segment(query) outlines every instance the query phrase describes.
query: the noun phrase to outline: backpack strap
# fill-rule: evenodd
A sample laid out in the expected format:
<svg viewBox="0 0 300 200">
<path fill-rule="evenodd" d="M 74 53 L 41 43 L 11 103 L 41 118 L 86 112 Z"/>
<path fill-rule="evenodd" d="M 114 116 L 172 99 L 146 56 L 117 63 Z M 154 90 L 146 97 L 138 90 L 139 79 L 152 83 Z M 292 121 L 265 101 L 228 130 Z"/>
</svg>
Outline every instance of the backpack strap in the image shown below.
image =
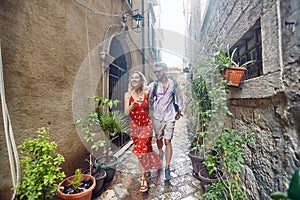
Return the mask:
<svg viewBox="0 0 300 200">
<path fill-rule="evenodd" d="M 178 83 L 174 78 L 170 76 L 171 77 L 167 77 L 172 80 L 174 85 L 173 90 L 173 95 L 175 95 L 177 87 L 178 87 Z"/>
<path fill-rule="evenodd" d="M 152 94 L 153 98 L 156 102 L 157 99 L 157 94 L 158 82 L 156 81 L 154 81 L 153 92 Z M 154 99 L 154 98 L 155 98 L 156 99 Z"/>
<path fill-rule="evenodd" d="M 174 85 L 172 94 L 173 98 L 173 104 L 176 112 L 180 111 L 179 110 L 179 106 L 176 104 L 175 100 L 175 96 L 176 90 L 178 86 L 178 82 L 174 79 L 172 78 L 174 77 L 167 77 L 170 78 L 172 80 Z"/>
<path fill-rule="evenodd" d="M 175 96 L 176 90 L 178 86 L 178 85 L 177 81 L 172 78 L 173 77 L 167 77 L 173 81 L 174 86 L 172 94 L 173 98 L 173 104 L 176 112 L 180 111 L 179 110 L 179 109 L 178 105 L 175 102 Z M 156 81 L 154 81 L 153 91 L 152 93 L 153 99 L 150 103 L 152 106 L 153 104 L 153 102 L 157 100 L 157 96 L 158 82 Z"/>
</svg>

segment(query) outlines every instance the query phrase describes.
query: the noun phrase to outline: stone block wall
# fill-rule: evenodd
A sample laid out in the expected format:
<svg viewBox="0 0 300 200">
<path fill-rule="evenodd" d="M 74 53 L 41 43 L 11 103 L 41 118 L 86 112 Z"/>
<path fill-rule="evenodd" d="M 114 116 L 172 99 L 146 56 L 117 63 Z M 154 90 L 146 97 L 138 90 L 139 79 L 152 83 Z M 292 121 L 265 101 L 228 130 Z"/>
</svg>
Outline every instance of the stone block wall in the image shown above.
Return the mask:
<svg viewBox="0 0 300 200">
<path fill-rule="evenodd" d="M 259 19 L 261 27 L 262 55 L 263 75 L 259 77 L 246 80 L 243 84 L 241 90 L 230 90 L 228 94 L 228 104 L 233 114 L 231 124 L 234 129 L 241 130 L 251 130 L 256 132 L 256 144 L 247 148 L 246 160 L 243 177 L 245 181 L 247 192 L 250 198 L 254 200 L 263 199 L 270 199 L 269 195 L 276 190 L 284 191 L 292 173 L 296 168 L 300 166 L 299 125 L 300 108 L 299 103 L 300 80 L 299 65 L 299 26 L 295 26 L 293 31 L 293 25 L 286 26 L 286 21 L 295 21 L 299 22 L 299 2 L 296 0 L 290 0 L 286 1 L 280 0 L 264 1 L 256 0 L 252 1 L 248 0 L 236 0 L 232 1 L 210 1 L 208 9 L 202 23 L 201 31 L 191 28 L 192 34 L 199 34 L 200 38 L 198 42 L 203 46 L 198 54 L 197 60 L 201 61 L 205 55 L 213 49 L 213 45 L 221 46 L 225 49 L 228 44 L 231 48 Z"/>
</svg>

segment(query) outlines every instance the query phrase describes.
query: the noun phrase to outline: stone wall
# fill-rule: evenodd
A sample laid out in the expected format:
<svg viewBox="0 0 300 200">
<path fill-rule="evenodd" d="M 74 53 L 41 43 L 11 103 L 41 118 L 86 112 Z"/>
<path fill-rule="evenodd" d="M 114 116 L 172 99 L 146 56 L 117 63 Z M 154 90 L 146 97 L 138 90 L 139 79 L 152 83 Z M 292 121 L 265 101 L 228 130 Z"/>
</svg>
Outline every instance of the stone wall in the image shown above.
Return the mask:
<svg viewBox="0 0 300 200">
<path fill-rule="evenodd" d="M 296 127 L 299 138 L 300 134 L 300 83 L 300 51 L 299 47 L 300 43 L 300 30 L 299 25 L 295 25 L 300 21 L 300 5 L 298 1 L 292 0 L 287 1 L 282 1 L 281 3 L 282 17 L 281 15 L 282 37 L 282 48 L 283 56 L 282 60 L 283 64 L 283 78 L 286 89 L 286 95 L 289 100 L 288 104 L 289 108 L 289 112 L 293 115 L 294 119 L 294 124 Z M 298 156 L 300 150 L 298 148 Z"/>
<path fill-rule="evenodd" d="M 200 35 L 199 44 L 203 45 L 202 51 L 198 55 L 198 61 L 212 49 L 214 44 L 226 48 L 227 45 L 232 46 L 259 20 L 261 25 L 263 75 L 259 77 L 246 80 L 243 84 L 241 90 L 231 90 L 228 95 L 228 104 L 233 114 L 231 122 L 234 129 L 243 130 L 251 129 L 256 132 L 256 144 L 247 149 L 246 161 L 243 174 L 245 181 L 248 195 L 252 200 L 264 199 L 270 199 L 269 194 L 277 190 L 284 191 L 286 188 L 285 183 L 288 183 L 291 175 L 296 168 L 300 166 L 299 135 L 299 88 L 300 87 L 299 80 L 300 76 L 299 71 L 299 27 L 295 26 L 296 31 L 292 32 L 292 26 L 287 27 L 285 22 L 294 20 L 299 21 L 299 2 L 296 0 L 285 1 L 281 0 L 263 1 L 257 0 L 251 1 L 249 0 L 235 1 L 210 1 L 208 10 L 205 17 L 202 21 L 203 25 L 198 33 Z M 192 27 L 192 31 L 197 29 Z"/>
<path fill-rule="evenodd" d="M 17 146 L 26 139 L 34 137 L 38 127 L 50 127 L 51 138 L 58 143 L 58 150 L 66 159 L 63 168 L 67 175 L 73 174 L 75 169 L 79 167 L 87 167 L 87 163 L 83 160 L 90 154 L 83 145 L 73 123 L 74 106 L 72 108 L 74 83 L 83 64 L 101 69 L 102 65 L 100 55 L 103 49 L 98 46 L 114 34 L 120 32 L 122 27 L 120 13 L 130 10 L 127 1 L 119 0 L 109 1 L 105 0 L 97 1 L 73 0 L 53 0 L 41 1 L 33 0 L 29 1 L 23 0 L 0 0 L 0 39 L 4 72 L 4 76 L 7 104 Z M 11 189 L 12 185 L 5 139 L 3 127 L 1 127 L 0 144 L 1 161 L 0 186 L 1 199 L 10 199 L 12 194 Z M 136 54 L 131 55 L 132 66 L 139 66 L 141 62 L 141 54 L 138 50 Z M 133 46 L 134 40 L 141 37 L 138 35 L 126 40 L 128 46 Z M 108 90 L 106 81 L 99 83 L 97 87 Z M 87 79 L 82 81 L 82 88 L 91 81 Z M 94 78 L 91 71 L 86 70 L 90 78 Z M 117 29 L 110 29 L 112 24 L 116 25 Z"/>
</svg>

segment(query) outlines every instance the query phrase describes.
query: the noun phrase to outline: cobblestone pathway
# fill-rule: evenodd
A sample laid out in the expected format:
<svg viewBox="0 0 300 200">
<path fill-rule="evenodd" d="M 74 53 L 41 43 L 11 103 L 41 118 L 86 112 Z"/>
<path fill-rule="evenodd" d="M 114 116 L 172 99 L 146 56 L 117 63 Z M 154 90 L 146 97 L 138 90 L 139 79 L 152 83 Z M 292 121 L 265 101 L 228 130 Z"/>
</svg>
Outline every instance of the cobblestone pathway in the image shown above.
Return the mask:
<svg viewBox="0 0 300 200">
<path fill-rule="evenodd" d="M 142 193 L 139 191 L 140 185 L 140 173 L 138 161 L 136 157 L 132 152 L 133 144 L 119 156 L 119 164 L 114 179 L 110 184 L 105 186 L 103 193 L 98 197 L 92 200 L 144 200 L 150 199 L 159 200 L 171 199 L 190 200 L 199 199 L 202 193 L 202 190 L 200 185 L 200 181 L 192 176 L 192 168 L 190 159 L 188 156 L 188 149 L 190 145 L 188 139 L 188 135 L 186 127 L 187 119 L 183 118 L 176 123 L 174 137 L 172 141 L 173 149 L 173 156 L 170 168 L 171 170 L 171 175 L 173 178 L 169 181 L 164 181 L 164 172 L 157 174 L 152 173 L 151 177 L 148 178 L 149 189 L 147 193 Z M 154 139 L 153 141 L 153 146 L 155 151 L 157 152 L 157 148 Z"/>
</svg>

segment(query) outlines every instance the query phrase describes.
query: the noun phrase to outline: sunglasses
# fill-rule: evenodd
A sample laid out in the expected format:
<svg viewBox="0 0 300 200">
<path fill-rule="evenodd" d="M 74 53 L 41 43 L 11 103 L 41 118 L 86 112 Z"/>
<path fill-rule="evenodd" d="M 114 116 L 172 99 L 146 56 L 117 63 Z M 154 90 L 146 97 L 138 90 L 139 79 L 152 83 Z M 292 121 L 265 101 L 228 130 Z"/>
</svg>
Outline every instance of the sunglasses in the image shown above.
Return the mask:
<svg viewBox="0 0 300 200">
<path fill-rule="evenodd" d="M 163 70 L 155 70 L 154 73 L 157 74 L 161 73 Z"/>
</svg>

